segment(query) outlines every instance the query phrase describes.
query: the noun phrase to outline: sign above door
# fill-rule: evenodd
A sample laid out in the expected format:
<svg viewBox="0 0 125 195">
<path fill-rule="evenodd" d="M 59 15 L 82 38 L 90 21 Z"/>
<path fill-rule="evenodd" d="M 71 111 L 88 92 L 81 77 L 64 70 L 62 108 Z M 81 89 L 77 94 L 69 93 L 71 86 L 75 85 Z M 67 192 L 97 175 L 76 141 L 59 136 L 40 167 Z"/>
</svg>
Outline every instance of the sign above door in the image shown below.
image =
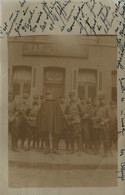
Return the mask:
<svg viewBox="0 0 125 195">
<path fill-rule="evenodd" d="M 67 46 L 62 45 L 58 44 L 46 43 L 41 44 L 27 43 L 23 45 L 23 55 L 42 56 L 60 57 L 66 57 L 83 58 L 88 58 L 88 47 L 87 45 L 75 44 L 67 44 Z"/>
</svg>

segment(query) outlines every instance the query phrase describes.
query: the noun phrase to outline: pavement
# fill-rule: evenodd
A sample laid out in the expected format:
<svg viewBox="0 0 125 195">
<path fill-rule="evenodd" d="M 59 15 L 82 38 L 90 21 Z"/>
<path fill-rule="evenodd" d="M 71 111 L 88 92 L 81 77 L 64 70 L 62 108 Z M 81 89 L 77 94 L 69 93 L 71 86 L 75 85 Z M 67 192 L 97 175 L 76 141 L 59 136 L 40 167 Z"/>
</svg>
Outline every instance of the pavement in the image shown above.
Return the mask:
<svg viewBox="0 0 125 195">
<path fill-rule="evenodd" d="M 65 146 L 63 140 L 61 140 L 60 145 L 60 154 L 57 155 L 52 153 L 46 154 L 42 153 L 44 152 L 39 152 L 34 149 L 30 149 L 32 150 L 25 152 L 27 151 L 22 150 L 20 146 L 20 142 L 18 148 L 19 148 L 19 152 L 15 152 L 10 149 L 9 150 L 9 165 L 10 167 L 35 168 L 49 169 L 58 170 L 73 170 L 78 169 L 83 170 L 96 169 L 112 169 L 117 170 L 117 166 L 118 158 L 117 152 L 114 150 L 112 151 L 113 155 L 109 152 L 107 157 L 104 158 L 103 155 L 102 146 L 99 154 L 94 155 L 89 154 L 85 152 L 82 152 L 81 157 L 76 151 L 75 154 L 67 154 L 65 150 Z"/>
<path fill-rule="evenodd" d="M 16 167 L 9 167 L 9 181 L 9 187 L 12 188 L 29 188 L 48 187 L 111 187 L 115 186 L 115 188 L 118 184 L 117 178 L 117 174 L 115 170 L 106 169 L 102 169 L 92 170 L 94 169 L 88 170 L 82 170 L 78 169 L 72 170 L 52 170 L 46 169 L 46 170 L 39 168 L 30 168 L 20 167 L 22 168 Z"/>
</svg>

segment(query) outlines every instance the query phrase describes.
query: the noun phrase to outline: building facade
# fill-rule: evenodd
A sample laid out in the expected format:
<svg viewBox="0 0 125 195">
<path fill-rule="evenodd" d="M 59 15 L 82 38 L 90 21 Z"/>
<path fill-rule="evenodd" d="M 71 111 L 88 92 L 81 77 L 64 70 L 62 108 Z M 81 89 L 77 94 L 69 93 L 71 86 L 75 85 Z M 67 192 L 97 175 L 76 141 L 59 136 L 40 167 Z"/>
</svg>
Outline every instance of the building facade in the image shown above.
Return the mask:
<svg viewBox="0 0 125 195">
<path fill-rule="evenodd" d="M 32 100 L 34 94 L 40 95 L 44 95 L 47 90 L 52 90 L 54 98 L 58 98 L 61 96 L 65 96 L 68 101 L 68 95 L 70 91 L 75 91 L 78 96 L 85 96 L 85 98 L 91 97 L 92 98 L 96 98 L 101 91 L 104 94 L 108 103 L 112 100 L 117 100 L 117 73 L 116 69 L 117 61 L 117 51 L 116 36 L 85 36 L 81 35 L 65 36 L 60 35 L 60 36 L 51 35 L 45 36 L 40 36 L 12 37 L 8 37 L 8 45 L 9 83 L 9 88 L 13 90 L 14 95 L 17 99 L 23 96 L 24 93 L 28 93 Z"/>
</svg>

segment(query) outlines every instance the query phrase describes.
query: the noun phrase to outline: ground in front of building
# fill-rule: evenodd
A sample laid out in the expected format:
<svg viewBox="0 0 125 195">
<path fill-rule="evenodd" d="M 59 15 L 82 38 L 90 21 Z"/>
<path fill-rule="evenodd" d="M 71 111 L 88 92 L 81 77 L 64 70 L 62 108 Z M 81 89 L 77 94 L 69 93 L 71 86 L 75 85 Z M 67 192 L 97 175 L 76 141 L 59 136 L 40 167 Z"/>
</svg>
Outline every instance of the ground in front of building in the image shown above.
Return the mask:
<svg viewBox="0 0 125 195">
<path fill-rule="evenodd" d="M 101 169 L 93 170 L 46 170 L 34 168 L 24 168 L 14 167 L 10 167 L 9 170 L 9 187 L 14 188 L 22 188 L 20 187 L 26 188 L 45 187 L 104 187 L 117 186 L 117 175 L 115 170 L 105 169 L 99 170 Z"/>
</svg>

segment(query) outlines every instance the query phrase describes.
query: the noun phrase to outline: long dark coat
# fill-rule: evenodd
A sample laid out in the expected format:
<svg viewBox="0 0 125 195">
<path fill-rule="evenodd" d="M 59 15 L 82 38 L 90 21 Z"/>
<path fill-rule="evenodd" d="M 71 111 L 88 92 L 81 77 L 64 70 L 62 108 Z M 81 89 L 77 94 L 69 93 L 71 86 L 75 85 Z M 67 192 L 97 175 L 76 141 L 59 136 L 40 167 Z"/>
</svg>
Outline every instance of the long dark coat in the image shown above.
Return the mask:
<svg viewBox="0 0 125 195">
<path fill-rule="evenodd" d="M 39 132 L 44 132 L 55 133 L 60 134 L 62 130 L 62 120 L 63 116 L 62 111 L 58 103 L 54 100 L 46 100 L 41 106 L 41 107 L 38 112 L 37 117 L 37 128 Z"/>
</svg>

